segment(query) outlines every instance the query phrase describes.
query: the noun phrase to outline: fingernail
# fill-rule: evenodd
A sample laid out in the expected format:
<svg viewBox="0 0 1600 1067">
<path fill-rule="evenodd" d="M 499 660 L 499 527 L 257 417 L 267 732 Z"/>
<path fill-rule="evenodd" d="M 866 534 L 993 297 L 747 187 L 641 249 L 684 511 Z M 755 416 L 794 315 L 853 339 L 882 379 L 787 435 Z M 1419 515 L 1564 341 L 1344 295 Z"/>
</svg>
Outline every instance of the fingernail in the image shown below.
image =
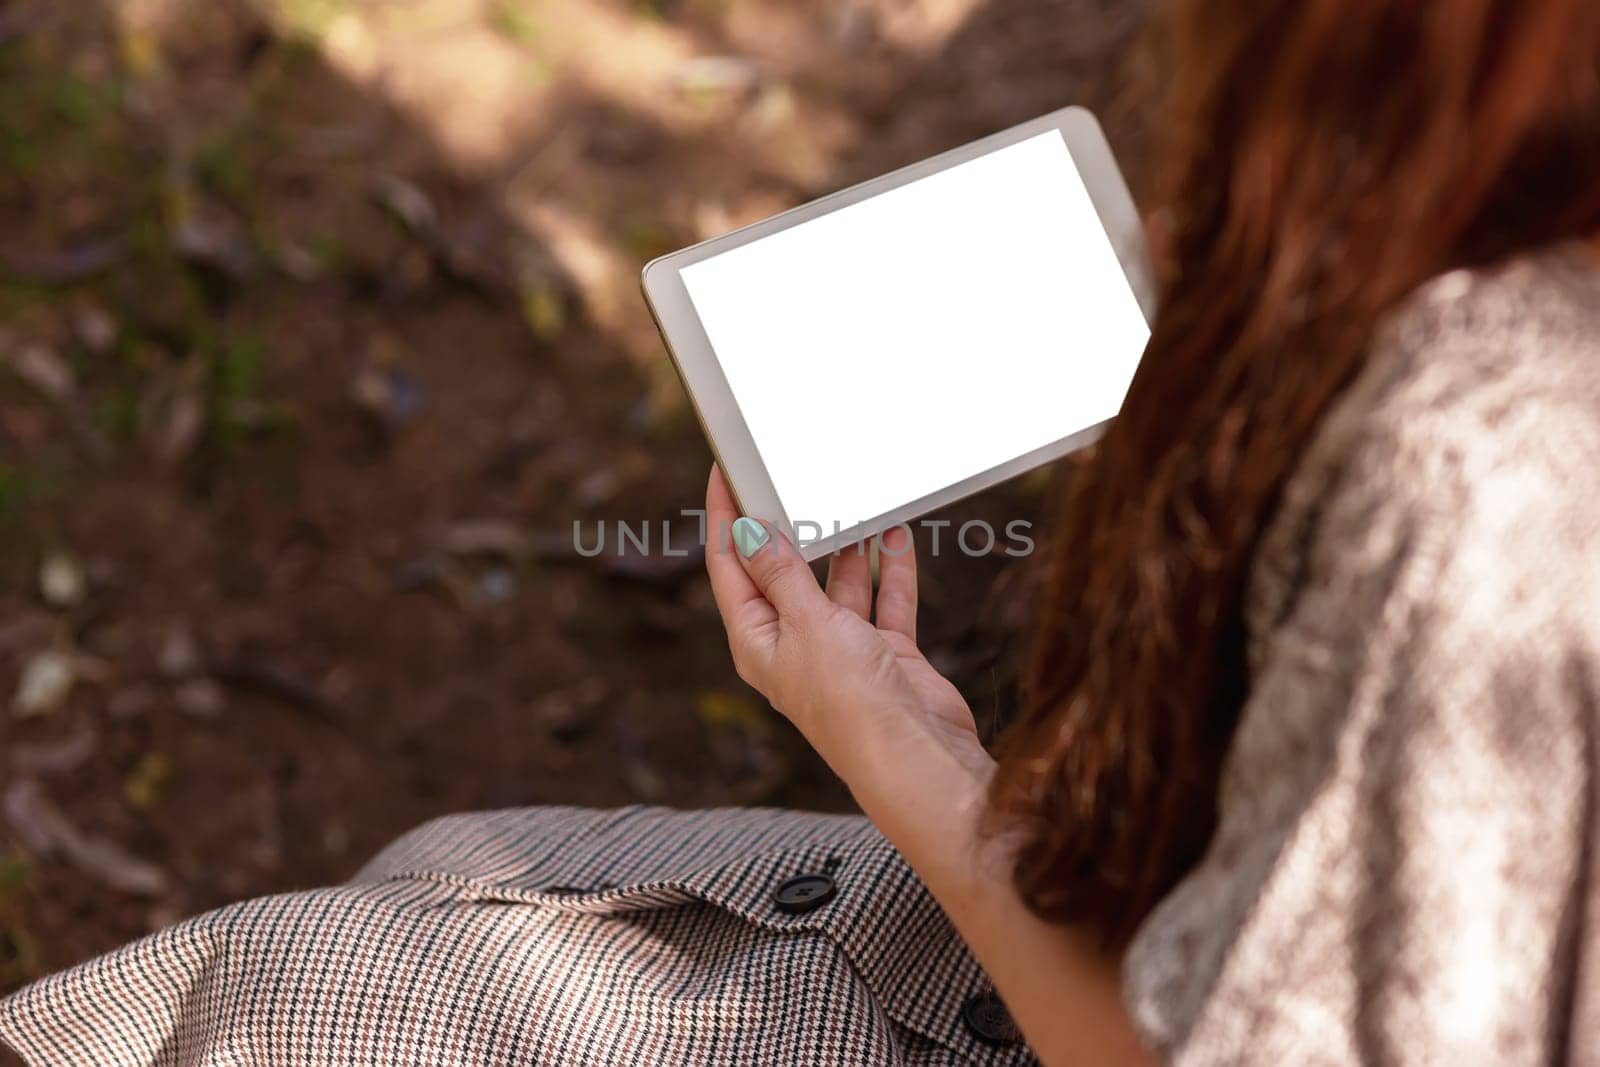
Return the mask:
<svg viewBox="0 0 1600 1067">
<path fill-rule="evenodd" d="M 766 529 L 757 521 L 748 517 L 741 517 L 733 523 L 731 530 L 733 539 L 741 556 L 747 559 L 767 543 L 769 535 Z"/>
</svg>

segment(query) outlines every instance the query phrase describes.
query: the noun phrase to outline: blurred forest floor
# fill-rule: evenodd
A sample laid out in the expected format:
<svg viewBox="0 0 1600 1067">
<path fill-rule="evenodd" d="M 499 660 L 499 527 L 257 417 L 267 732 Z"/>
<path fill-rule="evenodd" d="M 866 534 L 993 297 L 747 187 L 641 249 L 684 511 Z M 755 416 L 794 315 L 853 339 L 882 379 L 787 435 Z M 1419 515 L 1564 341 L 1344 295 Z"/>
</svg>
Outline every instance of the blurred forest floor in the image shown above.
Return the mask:
<svg viewBox="0 0 1600 1067">
<path fill-rule="evenodd" d="M 0 0 L 0 891 L 0 992 L 228 899 L 342 880 L 388 838 L 444 811 L 536 803 L 849 806 L 849 797 L 783 722 L 735 678 L 698 560 L 651 555 L 581 559 L 571 549 L 574 519 L 660 523 L 701 502 L 709 456 L 636 290 L 646 259 L 1069 102 L 1101 110 L 1125 160 L 1140 158 L 1123 76 L 1141 12 L 1128 0 Z M 950 554 L 925 565 L 925 642 L 992 731 L 1015 694 L 1014 636 L 1027 617 L 1027 569 Z M 1048 480 L 1036 477 L 950 510 L 956 520 L 1045 515 Z"/>
</svg>

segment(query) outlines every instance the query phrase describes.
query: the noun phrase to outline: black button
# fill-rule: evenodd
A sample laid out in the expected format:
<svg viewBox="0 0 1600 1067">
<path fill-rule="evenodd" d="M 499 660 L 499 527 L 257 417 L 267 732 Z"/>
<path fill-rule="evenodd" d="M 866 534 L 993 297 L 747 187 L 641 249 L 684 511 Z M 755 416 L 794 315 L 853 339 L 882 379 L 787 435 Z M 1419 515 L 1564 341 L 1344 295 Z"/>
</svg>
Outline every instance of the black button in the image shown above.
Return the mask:
<svg viewBox="0 0 1600 1067">
<path fill-rule="evenodd" d="M 836 896 L 837 888 L 832 878 L 824 874 L 807 874 L 788 879 L 773 892 L 774 901 L 779 910 L 791 914 L 803 914 L 821 906 Z"/>
<path fill-rule="evenodd" d="M 1015 1026 L 1003 1002 L 993 993 L 983 993 L 969 998 L 962 1007 L 963 1020 L 973 1035 L 986 1043 L 1003 1046 L 1018 1044 L 1022 1036 Z"/>
</svg>

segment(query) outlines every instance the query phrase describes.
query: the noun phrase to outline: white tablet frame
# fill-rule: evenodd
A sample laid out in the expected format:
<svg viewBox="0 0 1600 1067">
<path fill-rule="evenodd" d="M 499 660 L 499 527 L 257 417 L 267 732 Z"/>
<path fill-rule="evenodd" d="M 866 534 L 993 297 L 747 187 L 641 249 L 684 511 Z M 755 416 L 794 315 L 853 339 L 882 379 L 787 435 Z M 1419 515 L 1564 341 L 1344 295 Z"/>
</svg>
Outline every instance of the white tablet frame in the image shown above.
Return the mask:
<svg viewBox="0 0 1600 1067">
<path fill-rule="evenodd" d="M 1082 107 L 1068 107 L 851 187 L 726 234 L 655 259 L 645 266 L 640 279 L 644 296 L 713 451 L 743 513 L 773 522 L 793 541 L 799 542 L 680 275 L 685 267 L 1054 129 L 1061 134 L 1147 322 L 1154 319 L 1156 292 L 1142 221 L 1096 117 Z M 1108 423 L 1100 423 L 847 529 L 799 545 L 802 556 L 811 561 L 998 484 L 1098 440 Z"/>
</svg>

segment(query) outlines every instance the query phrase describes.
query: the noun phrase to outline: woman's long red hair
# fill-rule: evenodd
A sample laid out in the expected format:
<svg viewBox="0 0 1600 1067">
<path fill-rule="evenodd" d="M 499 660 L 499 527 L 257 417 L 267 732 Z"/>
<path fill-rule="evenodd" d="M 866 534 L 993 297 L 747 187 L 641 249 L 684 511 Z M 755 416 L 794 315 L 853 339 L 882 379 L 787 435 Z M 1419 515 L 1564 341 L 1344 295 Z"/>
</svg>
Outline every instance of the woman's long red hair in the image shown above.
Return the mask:
<svg viewBox="0 0 1600 1067">
<path fill-rule="evenodd" d="M 1029 678 L 1029 704 L 1003 740 L 991 806 L 1024 832 L 1015 878 L 1030 907 L 1048 918 L 1095 924 L 1110 943 L 1120 944 L 1201 854 L 1214 831 L 1218 772 L 1247 692 L 1240 605 L 1256 540 L 1321 416 L 1359 369 L 1379 319 L 1426 279 L 1449 269 L 1482 265 L 1564 239 L 1600 234 L 1600 1 L 1576 0 L 1180 0 L 1167 27 L 1173 74 L 1165 107 L 1164 184 L 1153 216 L 1167 237 L 1161 310 L 1148 350 L 1119 417 L 1089 460 L 1072 471 Z"/>
</svg>

